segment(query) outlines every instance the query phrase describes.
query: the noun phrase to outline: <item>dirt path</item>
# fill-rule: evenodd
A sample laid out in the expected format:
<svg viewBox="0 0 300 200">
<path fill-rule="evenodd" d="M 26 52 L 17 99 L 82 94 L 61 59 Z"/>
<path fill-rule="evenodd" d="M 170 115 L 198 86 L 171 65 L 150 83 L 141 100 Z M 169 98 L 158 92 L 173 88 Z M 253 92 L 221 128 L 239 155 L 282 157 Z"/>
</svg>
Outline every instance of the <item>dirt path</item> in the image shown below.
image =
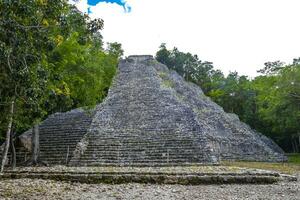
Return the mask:
<svg viewBox="0 0 300 200">
<path fill-rule="evenodd" d="M 212 200 L 237 199 L 275 199 L 300 200 L 300 181 L 296 182 L 282 182 L 271 185 L 205 185 L 193 186 L 171 185 L 154 185 L 132 184 L 115 185 L 97 184 L 92 185 L 76 183 L 58 182 L 57 181 L 43 180 L 20 179 L 18 180 L 0 180 L 0 199 L 26 199 L 30 200 L 67 199 L 96 199 L 101 199 L 105 200 L 116 199 L 126 199 L 130 200 L 135 199 L 148 200 L 153 199 L 157 200 L 188 199 L 208 199 Z"/>
</svg>

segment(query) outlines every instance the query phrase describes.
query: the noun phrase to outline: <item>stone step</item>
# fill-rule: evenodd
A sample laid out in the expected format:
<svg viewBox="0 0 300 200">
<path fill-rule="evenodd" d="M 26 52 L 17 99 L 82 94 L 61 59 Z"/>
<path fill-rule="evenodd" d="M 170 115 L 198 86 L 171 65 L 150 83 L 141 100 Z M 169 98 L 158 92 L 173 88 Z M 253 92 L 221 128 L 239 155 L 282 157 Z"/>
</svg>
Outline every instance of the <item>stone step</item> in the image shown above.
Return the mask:
<svg viewBox="0 0 300 200">
<path fill-rule="evenodd" d="M 65 139 L 58 140 L 52 141 L 54 140 L 45 140 L 45 139 L 40 141 L 40 145 L 42 146 L 44 145 L 48 145 L 50 146 L 52 144 L 62 145 L 67 144 L 71 144 L 78 143 L 80 140 L 80 138 L 76 139 L 75 138 L 73 139 L 69 139 L 63 140 Z"/>
<path fill-rule="evenodd" d="M 86 150 L 87 151 L 91 151 L 99 149 L 100 150 L 111 150 L 115 151 L 124 150 L 134 150 L 139 151 L 148 150 L 152 151 L 156 149 L 158 150 L 162 149 L 164 150 L 171 149 L 169 150 L 178 149 L 182 149 L 195 150 L 200 149 L 202 150 L 206 148 L 201 148 L 196 146 L 186 145 L 182 145 L 180 146 L 172 144 L 168 144 L 152 145 L 153 144 L 145 145 L 133 145 L 133 144 L 131 145 L 114 146 L 98 145 L 88 146 Z"/>
<path fill-rule="evenodd" d="M 114 154 L 119 154 L 121 155 L 130 153 L 131 154 L 168 154 L 188 154 L 192 155 L 196 154 L 196 155 L 201 152 L 200 150 L 196 150 L 192 151 L 183 149 L 182 151 L 176 149 L 174 150 L 161 149 L 157 149 L 153 151 L 146 149 L 142 150 L 114 150 L 116 151 L 110 150 L 98 150 L 86 152 L 84 152 L 84 155 L 89 155 L 93 154 L 97 155 Z"/>
<path fill-rule="evenodd" d="M 97 147 L 102 148 L 100 147 L 109 148 L 118 148 L 129 146 L 129 147 L 134 146 L 140 147 L 138 146 L 145 147 L 157 147 L 161 146 L 165 147 L 169 146 L 173 147 L 174 146 L 193 146 L 191 145 L 195 143 L 174 142 L 159 142 L 153 143 L 149 142 L 143 143 L 142 142 L 138 143 L 133 143 L 131 142 L 125 143 L 119 142 L 121 143 L 112 143 L 114 144 L 104 143 L 105 142 L 96 144 L 95 143 L 89 144 L 89 147 L 95 148 Z M 66 141 L 62 140 L 63 141 L 51 141 L 47 142 L 43 141 L 40 142 L 40 146 L 46 147 L 50 147 L 54 145 L 52 144 L 59 145 L 63 145 L 65 146 L 70 145 L 74 145 L 74 143 L 77 143 L 81 141 L 79 140 L 69 140 L 71 141 L 65 140 Z"/>
<path fill-rule="evenodd" d="M 58 163 L 62 162 L 66 163 L 72 158 L 70 157 L 68 157 L 68 161 L 67 160 L 66 162 L 67 158 L 66 156 L 57 157 L 59 156 L 55 157 L 45 157 L 41 156 L 38 158 L 42 161 L 52 162 L 52 163 L 56 162 Z"/>
<path fill-rule="evenodd" d="M 42 152 L 40 153 L 40 157 L 47 158 L 56 158 L 54 159 L 63 157 L 65 158 L 67 154 L 67 152 L 61 153 L 61 152 L 54 154 L 56 153 L 50 154 L 46 153 L 48 154 L 46 154 Z M 72 157 L 74 155 L 70 152 L 68 156 L 68 157 Z"/>
<path fill-rule="evenodd" d="M 165 156 L 170 155 L 184 155 L 191 156 L 191 153 L 193 153 L 193 155 L 198 156 L 198 155 L 196 151 L 190 152 L 192 151 L 158 151 L 142 151 L 99 151 L 95 150 L 97 151 L 88 152 L 84 152 L 83 156 L 95 155 L 99 155 L 99 156 L 103 155 L 107 156 L 108 155 L 118 155 L 122 156 L 129 155 L 165 155 Z"/>
<path fill-rule="evenodd" d="M 83 158 L 108 158 L 106 159 L 115 158 L 120 158 L 124 157 L 129 158 L 139 157 L 143 158 L 150 157 L 168 158 L 175 157 L 183 157 L 183 158 L 187 157 L 196 158 L 203 157 L 202 155 L 198 154 L 191 156 L 190 153 L 186 153 L 178 154 L 174 153 L 170 154 L 164 153 L 155 153 L 139 154 L 131 153 L 123 154 L 111 153 L 107 152 L 106 154 L 102 153 L 104 154 L 96 153 L 98 154 L 85 154 L 80 157 Z M 58 154 L 42 153 L 41 152 L 40 157 L 54 157 L 52 158 L 61 157 L 66 157 L 67 153 L 68 152 L 63 152 L 65 153 L 56 153 Z M 74 153 L 70 152 L 68 157 L 72 157 L 74 155 L 72 154 Z"/>
<path fill-rule="evenodd" d="M 50 146 L 46 147 L 44 146 L 40 146 L 40 150 L 43 151 L 66 151 L 69 147 L 69 150 L 72 149 L 74 150 L 76 147 L 76 145 L 65 145 L 67 146 L 63 145 L 56 145 L 54 146 Z"/>
<path fill-rule="evenodd" d="M 54 130 L 50 129 L 41 129 L 41 135 L 45 135 L 49 136 L 53 135 L 53 136 L 57 135 L 70 134 L 79 134 L 84 133 L 88 130 L 84 128 L 85 129 L 66 128 L 68 127 L 62 128 L 64 127 L 57 129 L 52 129 Z"/>
<path fill-rule="evenodd" d="M 80 141 L 82 138 L 83 137 L 74 138 L 76 137 L 68 138 L 66 137 L 65 139 L 63 138 L 52 140 L 54 139 L 48 138 L 44 138 L 39 141 L 40 143 L 41 144 L 46 143 L 44 144 L 55 143 L 62 143 L 62 144 L 66 142 L 69 143 L 67 142 L 71 142 L 71 143 Z"/>
<path fill-rule="evenodd" d="M 71 149 L 75 149 L 76 147 L 77 142 L 72 142 L 74 143 L 60 143 L 62 144 L 54 143 L 44 143 L 40 144 L 40 150 L 43 151 L 54 151 L 58 150 L 56 151 Z"/>
<path fill-rule="evenodd" d="M 81 135 L 87 132 L 87 130 L 85 129 L 81 130 L 77 130 L 73 128 L 74 129 L 61 128 L 63 129 L 57 129 L 53 130 L 49 129 L 45 130 L 41 130 L 41 134 L 39 135 L 44 136 L 54 136 L 67 135 L 72 134 L 77 135 Z"/>
<path fill-rule="evenodd" d="M 70 127 L 70 128 L 74 127 L 72 128 L 77 128 L 77 127 L 79 128 L 86 127 L 90 125 L 90 122 L 83 122 L 81 121 L 69 122 L 73 119 L 69 119 L 63 122 L 55 120 L 57 121 L 52 120 L 54 121 L 49 121 L 45 122 L 39 126 L 42 128 L 46 127 L 53 128 L 59 128 L 63 126 Z"/>
<path fill-rule="evenodd" d="M 65 130 L 58 131 L 54 130 L 55 131 L 47 132 L 43 132 L 39 135 L 42 137 L 62 137 L 68 135 L 81 136 L 85 134 L 87 132 L 85 131 L 77 131 L 77 132 L 70 130 L 71 131 Z"/>
<path fill-rule="evenodd" d="M 57 122 L 52 122 L 50 126 L 50 124 L 44 124 L 40 126 L 40 130 L 61 130 L 65 128 L 68 130 L 84 130 L 89 127 L 90 123 L 82 124 L 84 123 L 72 124 L 64 124 Z M 55 125 L 52 125 L 53 124 Z"/>
<path fill-rule="evenodd" d="M 85 166 L 92 166 L 111 165 L 119 166 L 126 165 L 146 165 L 153 166 L 151 165 L 162 164 L 160 165 L 167 164 L 171 164 L 169 165 L 176 164 L 181 164 L 183 163 L 190 164 L 191 162 L 196 163 L 201 163 L 201 160 L 199 159 L 191 160 L 193 159 L 169 159 L 171 160 L 163 159 L 149 159 L 141 160 L 143 159 L 129 160 L 124 160 L 126 159 L 120 160 L 102 160 L 100 161 L 92 159 L 88 160 L 82 159 L 79 160 L 72 160 L 71 163 L 77 163 L 78 161 L 79 165 L 81 165 L 80 162 L 83 162 Z"/>
<path fill-rule="evenodd" d="M 168 155 L 171 156 L 176 156 L 176 155 L 180 156 L 185 155 L 183 156 L 193 157 L 197 157 L 202 154 L 199 154 L 195 152 L 194 151 L 192 155 L 191 152 L 175 152 L 177 151 L 169 152 L 169 153 L 166 151 L 148 152 L 143 152 L 137 151 L 139 152 L 131 151 L 122 151 L 124 152 L 118 151 L 113 152 L 111 151 L 97 151 L 95 152 L 85 153 L 80 157 L 95 157 L 93 156 L 102 157 L 107 157 L 111 156 L 116 157 L 120 157 L 137 156 L 141 157 L 152 156 L 167 157 Z"/>
<path fill-rule="evenodd" d="M 93 149 L 108 150 L 116 150 L 114 151 L 123 150 L 134 150 L 138 151 L 140 150 L 144 150 L 148 149 L 152 151 L 156 149 L 160 150 L 161 149 L 165 150 L 170 149 L 170 150 L 175 149 L 182 149 L 205 150 L 208 148 L 201 148 L 197 146 L 185 145 L 177 146 L 179 145 L 169 144 L 162 144 L 160 145 L 131 145 L 113 146 L 108 146 L 100 145 L 88 146 L 87 149 L 88 151 L 92 151 Z"/>
<path fill-rule="evenodd" d="M 177 155 L 179 156 L 167 157 L 152 156 L 142 157 L 102 157 L 96 158 L 88 157 L 84 157 L 76 160 L 84 161 L 88 161 L 101 162 L 107 163 L 105 162 L 118 162 L 122 163 L 127 162 L 148 162 L 148 163 L 160 161 L 161 162 L 169 163 L 174 162 L 174 160 L 185 162 L 191 162 L 200 161 L 204 159 L 201 157 L 194 158 L 185 156 L 183 156 Z"/>
<path fill-rule="evenodd" d="M 161 145 L 168 146 L 168 145 L 173 146 L 183 146 L 185 145 L 190 146 L 194 146 L 198 144 L 200 145 L 198 142 L 194 141 L 186 141 L 172 140 L 164 141 L 166 140 L 156 141 L 158 140 L 152 141 L 122 141 L 118 140 L 114 141 L 97 141 L 93 141 L 89 140 L 89 146 L 97 147 L 98 146 L 109 146 L 113 147 L 124 146 L 161 146 Z"/>
<path fill-rule="evenodd" d="M 68 152 L 67 150 L 65 151 L 60 150 L 58 151 L 40 151 L 40 155 L 43 156 L 56 156 L 69 154 L 69 156 L 72 156 L 73 154 L 73 152 L 71 151 Z"/>
<path fill-rule="evenodd" d="M 78 134 L 79 135 L 84 133 L 88 130 L 85 129 L 81 130 L 77 130 L 73 128 L 74 129 L 61 128 L 63 129 L 55 129 L 53 130 L 49 129 L 45 130 L 41 130 L 41 134 L 39 135 L 44 136 L 54 136 L 68 134 L 76 134 L 74 135 Z"/>
<path fill-rule="evenodd" d="M 40 155 L 43 157 L 53 157 L 60 156 L 64 156 L 68 154 L 70 155 L 68 156 L 71 157 L 73 156 L 73 151 L 69 151 L 69 154 L 68 152 L 68 151 L 60 151 L 54 152 L 42 151 L 44 152 L 40 152 Z"/>
<path fill-rule="evenodd" d="M 59 144 L 52 143 L 48 144 L 41 144 L 40 146 L 40 150 L 43 151 L 45 150 L 54 151 L 57 149 L 58 150 L 69 149 L 67 148 L 71 149 L 75 149 L 76 148 L 76 144 L 78 143 L 69 143 Z"/>
<path fill-rule="evenodd" d="M 56 129 L 54 128 L 59 128 L 64 126 L 70 128 L 79 128 L 88 127 L 90 124 L 90 122 L 75 121 L 76 122 L 71 123 L 69 122 L 73 119 L 69 119 L 63 122 L 55 120 L 57 121 L 52 120 L 54 121 L 47 121 L 46 123 L 46 121 L 40 125 L 40 128 L 44 128 L 47 127 L 52 128 Z"/>
<path fill-rule="evenodd" d="M 91 167 L 98 167 L 96 166 L 105 167 L 146 167 L 157 167 L 176 166 L 186 166 L 201 165 L 205 165 L 203 164 L 206 162 L 199 161 L 191 163 L 185 162 L 172 162 L 166 163 L 161 162 L 141 163 L 137 162 L 133 163 L 99 163 L 90 161 L 70 161 L 68 164 L 68 166 L 72 166 L 74 165 L 78 166 Z M 205 164 L 206 165 L 208 165 L 208 163 Z"/>
<path fill-rule="evenodd" d="M 81 140 L 83 138 L 84 134 L 80 135 L 70 135 L 72 134 L 68 135 L 65 134 L 63 135 L 50 136 L 42 135 L 40 137 L 40 142 L 47 141 L 52 141 L 56 142 L 54 141 L 69 140 Z"/>
<path fill-rule="evenodd" d="M 44 136 L 40 136 L 40 140 L 39 140 L 40 142 L 47 141 L 63 141 L 61 140 L 65 141 L 71 140 L 70 141 L 74 140 L 72 141 L 76 140 L 80 140 L 82 139 L 84 135 L 77 136 L 75 135 L 64 135 L 62 136 L 50 136 L 52 137 Z"/>
<path fill-rule="evenodd" d="M 137 162 L 141 160 L 147 160 L 150 162 L 154 160 L 159 160 L 162 162 L 174 160 L 178 160 L 193 161 L 200 160 L 204 159 L 201 156 L 197 157 L 189 157 L 186 155 L 177 155 L 173 154 L 175 155 L 166 156 L 164 157 L 160 155 L 147 155 L 143 156 L 137 155 L 134 156 L 130 155 L 125 155 L 121 157 L 113 155 L 104 155 L 100 157 L 87 156 L 83 156 L 78 160 L 91 160 L 104 162 L 119 161 L 124 161 Z M 40 159 L 44 161 L 53 161 L 66 160 L 68 156 L 64 155 L 58 155 L 46 156 L 40 155 Z M 69 160 L 73 158 L 70 154 L 68 157 Z"/>
<path fill-rule="evenodd" d="M 94 141 L 101 141 L 114 141 L 118 140 L 123 141 L 130 141 L 135 142 L 146 141 L 144 142 L 151 141 L 156 141 L 160 140 L 169 141 L 195 141 L 190 137 L 186 138 L 182 137 L 170 136 L 163 136 L 157 137 L 157 135 L 155 136 L 149 137 L 148 135 L 147 137 L 143 136 L 139 137 L 121 136 L 117 136 L 111 137 L 113 136 L 108 137 L 102 136 L 101 135 L 97 137 L 88 137 L 88 139 L 90 139 Z"/>
<path fill-rule="evenodd" d="M 91 172 L 85 168 L 69 169 L 68 168 L 63 171 L 52 171 L 47 167 L 46 171 L 37 171 L 36 168 L 26 171 L 7 171 L 0 175 L 0 179 L 25 179 L 23 178 L 36 179 L 60 180 L 90 184 L 98 184 L 102 183 L 109 184 L 124 184 L 128 183 L 155 184 L 180 184 L 187 185 L 210 184 L 241 184 L 245 183 L 250 184 L 272 184 L 276 182 L 284 180 L 284 175 L 272 172 L 258 173 L 260 172 L 247 170 L 237 174 L 235 171 L 225 172 L 220 171 L 211 173 L 209 172 L 186 172 L 178 170 L 179 168 L 174 172 L 168 170 L 162 169 L 162 171 L 156 169 L 145 172 L 143 169 L 138 168 L 133 171 L 114 171 L 108 163 L 108 167 L 103 170 Z M 286 180 L 297 181 L 297 177 L 288 177 Z M 163 164 L 160 163 L 156 165 L 160 168 Z M 210 168 L 214 168 L 214 166 L 210 166 Z M 198 167 L 194 165 L 193 167 Z"/>
<path fill-rule="evenodd" d="M 202 154 L 195 154 L 194 152 L 193 156 L 191 156 L 191 152 L 171 152 L 167 153 L 166 151 L 164 152 L 148 152 L 144 153 L 140 152 L 108 152 L 110 151 L 104 152 L 98 152 L 100 151 L 92 153 L 86 154 L 84 154 L 80 157 L 135 157 L 147 157 L 151 156 L 164 157 L 183 156 L 190 157 L 198 157 Z M 41 152 L 40 155 L 44 157 L 56 157 L 65 156 L 67 155 L 67 151 L 61 152 L 63 151 L 51 152 L 45 151 L 47 152 Z M 69 151 L 69 157 L 71 157 L 73 156 L 73 152 L 71 151 Z"/>
<path fill-rule="evenodd" d="M 55 140 L 63 138 L 64 139 L 68 139 L 69 137 L 72 138 L 81 138 L 86 134 L 84 133 L 79 133 L 81 134 L 75 133 L 77 134 L 68 133 L 64 133 L 62 134 L 54 134 L 44 135 L 40 135 L 40 140 L 47 139 L 51 139 Z"/>
</svg>

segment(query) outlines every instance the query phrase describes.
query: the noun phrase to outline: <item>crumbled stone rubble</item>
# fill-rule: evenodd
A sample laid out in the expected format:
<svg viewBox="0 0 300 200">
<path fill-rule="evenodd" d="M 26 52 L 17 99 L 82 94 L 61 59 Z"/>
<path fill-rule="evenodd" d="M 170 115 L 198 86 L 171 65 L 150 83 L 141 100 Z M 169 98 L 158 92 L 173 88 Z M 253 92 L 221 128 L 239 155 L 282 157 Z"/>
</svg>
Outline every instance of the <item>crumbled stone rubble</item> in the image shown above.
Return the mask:
<svg viewBox="0 0 300 200">
<path fill-rule="evenodd" d="M 281 181 L 295 181 L 298 179 L 293 176 L 272 171 L 257 169 L 244 168 L 229 166 L 211 166 L 167 167 L 98 167 L 76 167 L 56 166 L 54 167 L 30 167 L 18 168 L 15 170 L 6 170 L 4 174 L 0 174 L 0 179 L 23 179 L 28 178 L 37 179 L 54 180 L 94 184 L 103 183 L 114 184 L 135 183 L 172 184 L 191 185 L 210 184 L 232 184 L 236 183 L 245 184 L 272 184 Z"/>
<path fill-rule="evenodd" d="M 235 184 L 231 185 L 202 185 L 194 186 L 172 185 L 138 184 L 123 184 L 119 185 L 97 184 L 85 184 L 69 182 L 61 182 L 49 180 L 31 179 L 19 179 L 17 180 L 0 180 L 0 199 L 37 200 L 46 200 L 50 199 L 65 200 L 73 199 L 74 200 L 80 199 L 93 200 L 134 200 L 132 199 L 149 200 L 155 199 L 164 200 L 171 200 L 178 199 L 183 200 L 198 199 L 221 200 L 235 200 L 245 199 L 282 200 L 296 200 L 300 199 L 300 182 L 279 182 L 278 184 L 266 185 L 239 185 Z"/>
<path fill-rule="evenodd" d="M 187 166 L 181 167 L 183 166 L 157 167 L 116 167 L 112 166 L 108 167 L 69 167 L 62 165 L 55 165 L 57 166 L 45 167 L 18 167 L 13 171 L 18 172 L 74 172 L 81 173 L 79 172 L 90 173 L 95 173 L 114 172 L 119 173 L 117 172 L 121 172 L 150 173 L 162 173 L 166 174 L 173 173 L 171 174 L 182 173 L 190 174 L 193 173 L 215 173 L 220 174 L 225 173 L 233 173 L 237 174 L 250 173 L 267 173 L 265 172 L 273 173 L 270 171 L 259 169 L 255 169 L 239 167 L 231 166 L 200 166 L 202 165 Z M 8 169 L 9 173 L 12 171 Z M 278 172 L 273 172 L 276 173 Z"/>
</svg>

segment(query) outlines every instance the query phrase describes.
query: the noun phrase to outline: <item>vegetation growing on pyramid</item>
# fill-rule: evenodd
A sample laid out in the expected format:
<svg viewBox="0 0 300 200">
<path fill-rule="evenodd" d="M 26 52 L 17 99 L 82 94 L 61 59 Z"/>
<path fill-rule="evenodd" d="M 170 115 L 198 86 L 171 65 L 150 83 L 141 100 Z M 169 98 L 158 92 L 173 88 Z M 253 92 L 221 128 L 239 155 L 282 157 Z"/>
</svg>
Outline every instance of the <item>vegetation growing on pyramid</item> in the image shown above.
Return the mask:
<svg viewBox="0 0 300 200">
<path fill-rule="evenodd" d="M 95 105 L 104 99 L 116 70 L 118 60 L 123 52 L 120 44 L 116 43 L 109 44 L 107 49 L 103 49 L 103 40 L 100 32 L 103 28 L 103 20 L 99 19 L 92 20 L 86 15 L 80 12 L 65 0 L 54 0 L 48 1 L 41 0 L 37 1 L 0 1 L 0 66 L 0 113 L 0 142 L 4 141 L 4 135 L 8 128 L 9 120 L 12 115 L 12 133 L 20 133 L 37 123 L 48 115 L 57 112 L 63 112 L 75 108 Z M 14 109 L 10 112 L 13 105 Z"/>
<path fill-rule="evenodd" d="M 214 69 L 212 62 L 201 61 L 197 55 L 182 52 L 175 48 L 171 50 L 167 49 L 165 44 L 161 44 L 159 51 L 156 54 L 156 59 L 170 68 L 176 71 L 188 81 L 193 82 L 201 87 L 205 94 L 213 99 L 217 103 L 223 107 L 225 111 L 237 114 L 241 120 L 245 122 L 255 129 L 270 137 L 274 140 L 283 148 L 289 152 L 300 152 L 300 106 L 300 59 L 294 59 L 293 64 L 287 65 L 279 61 L 265 63 L 265 67 L 258 71 L 262 74 L 252 79 L 246 76 L 240 75 L 236 72 L 231 72 L 226 76 L 219 70 Z"/>
</svg>

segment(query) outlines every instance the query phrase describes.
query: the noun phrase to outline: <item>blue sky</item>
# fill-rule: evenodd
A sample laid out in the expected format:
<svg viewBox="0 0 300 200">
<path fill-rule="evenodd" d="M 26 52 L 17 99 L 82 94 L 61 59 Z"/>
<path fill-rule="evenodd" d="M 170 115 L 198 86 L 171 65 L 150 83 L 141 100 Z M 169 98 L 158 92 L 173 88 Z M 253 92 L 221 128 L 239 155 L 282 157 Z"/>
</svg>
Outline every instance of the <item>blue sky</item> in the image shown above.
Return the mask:
<svg viewBox="0 0 300 200">
<path fill-rule="evenodd" d="M 126 13 L 127 12 L 131 12 L 131 8 L 127 3 L 125 0 L 87 0 L 87 4 L 90 6 L 95 6 L 100 3 L 102 2 L 107 3 L 118 4 L 116 5 L 122 6 Z M 87 12 L 91 13 L 90 8 L 88 9 L 89 11 Z"/>
<path fill-rule="evenodd" d="M 161 43 L 166 43 L 168 48 L 178 47 L 179 50 L 199 55 L 200 59 L 213 62 L 215 67 L 222 70 L 226 74 L 230 71 L 237 71 L 241 74 L 247 75 L 252 77 L 257 75 L 256 71 L 264 67 L 264 62 L 280 60 L 290 64 L 293 58 L 300 57 L 300 36 L 299 16 L 300 0 L 183 0 L 116 0 L 79 0 L 76 4 L 79 9 L 83 12 L 91 11 L 90 18 L 100 18 L 104 20 L 104 28 L 101 32 L 104 38 L 105 42 L 121 42 L 126 56 L 134 54 L 150 54 L 154 55 Z"/>
</svg>

